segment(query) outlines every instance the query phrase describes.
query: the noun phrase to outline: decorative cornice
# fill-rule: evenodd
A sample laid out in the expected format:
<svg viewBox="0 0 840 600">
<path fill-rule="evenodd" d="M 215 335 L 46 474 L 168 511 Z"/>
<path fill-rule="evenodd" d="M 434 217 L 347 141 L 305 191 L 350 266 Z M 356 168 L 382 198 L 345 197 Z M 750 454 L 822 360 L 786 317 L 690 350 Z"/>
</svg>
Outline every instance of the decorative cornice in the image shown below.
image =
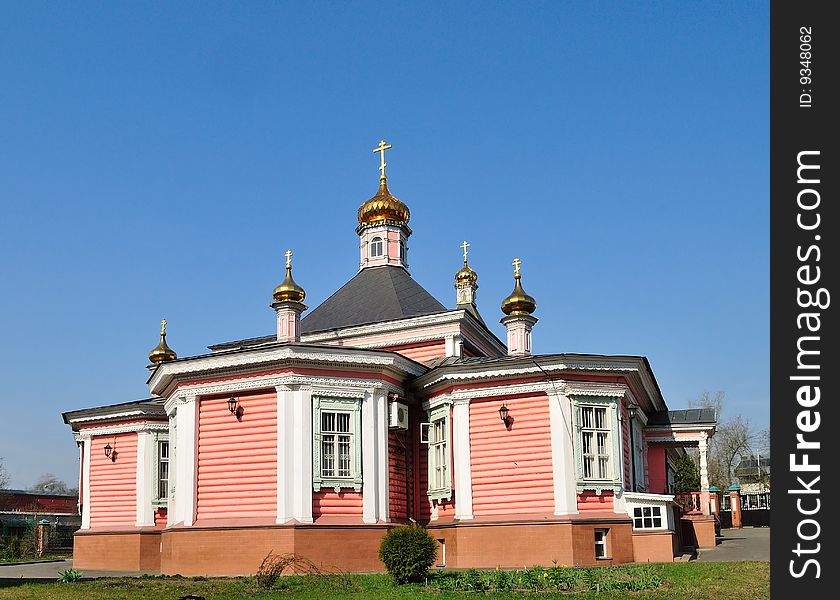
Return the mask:
<svg viewBox="0 0 840 600">
<path fill-rule="evenodd" d="M 72 419 L 68 419 L 70 424 L 81 424 L 99 421 L 129 418 L 148 415 L 148 411 L 138 410 L 130 411 L 118 413 L 103 414 Z"/>
<path fill-rule="evenodd" d="M 161 431 L 168 431 L 169 427 L 168 422 L 145 422 L 126 425 L 122 425 L 82 430 L 74 433 L 74 440 L 77 441 L 89 440 L 91 437 L 106 436 L 124 433 Z"/>
<path fill-rule="evenodd" d="M 345 365 L 352 368 L 374 368 L 391 370 L 398 374 L 420 375 L 428 370 L 421 365 L 396 353 L 375 353 L 360 349 L 337 347 L 321 347 L 310 349 L 305 347 L 285 346 L 271 348 L 259 346 L 252 349 L 222 352 L 188 360 L 163 363 L 157 368 L 149 381 L 150 389 L 165 393 L 158 394 L 165 397 L 171 396 L 171 388 L 175 380 L 182 376 L 197 375 L 203 373 L 225 371 L 227 375 L 245 374 L 261 366 L 285 362 L 300 365 L 324 366 L 325 362 L 329 366 Z M 219 392 L 230 391 L 223 387 Z"/>
<path fill-rule="evenodd" d="M 566 396 L 611 397 L 619 398 L 624 397 L 628 390 L 627 386 L 621 384 L 590 382 L 570 382 L 566 381 L 563 386 L 563 391 Z"/>
</svg>

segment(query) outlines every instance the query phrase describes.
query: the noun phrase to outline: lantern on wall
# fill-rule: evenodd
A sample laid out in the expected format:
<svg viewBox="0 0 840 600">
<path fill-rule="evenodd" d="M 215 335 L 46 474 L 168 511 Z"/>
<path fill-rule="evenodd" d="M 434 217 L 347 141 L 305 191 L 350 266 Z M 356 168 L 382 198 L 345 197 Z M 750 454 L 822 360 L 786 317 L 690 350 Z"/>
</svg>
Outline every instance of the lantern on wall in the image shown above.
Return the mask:
<svg viewBox="0 0 840 600">
<path fill-rule="evenodd" d="M 242 409 L 238 402 L 238 401 L 235 397 L 231 396 L 227 402 L 228 408 L 231 414 L 232 414 L 238 419 L 240 418 L 242 413 Z"/>
<path fill-rule="evenodd" d="M 511 424 L 513 419 L 509 414 L 509 410 L 504 404 L 498 410 L 500 418 L 504 424 L 506 428 L 509 428 Z"/>
<path fill-rule="evenodd" d="M 116 455 L 113 450 L 112 446 L 110 444 L 106 444 L 104 448 L 104 453 L 106 457 L 112 460 L 112 462 L 116 460 Z"/>
</svg>

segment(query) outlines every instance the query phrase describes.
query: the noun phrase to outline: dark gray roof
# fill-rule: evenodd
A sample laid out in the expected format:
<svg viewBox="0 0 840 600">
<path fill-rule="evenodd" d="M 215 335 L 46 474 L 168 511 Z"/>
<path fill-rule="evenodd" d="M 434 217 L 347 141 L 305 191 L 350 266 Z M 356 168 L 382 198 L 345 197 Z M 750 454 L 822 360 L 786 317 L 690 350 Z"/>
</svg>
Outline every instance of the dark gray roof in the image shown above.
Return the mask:
<svg viewBox="0 0 840 600">
<path fill-rule="evenodd" d="M 676 425 L 715 424 L 717 421 L 716 416 L 716 412 L 714 408 L 696 408 L 691 409 L 664 411 L 655 412 L 648 415 L 648 427 Z"/>
<path fill-rule="evenodd" d="M 65 423 L 70 424 L 70 419 L 84 418 L 108 414 L 131 409 L 141 411 L 143 415 L 151 417 L 166 417 L 166 413 L 164 407 L 164 400 L 161 398 L 150 398 L 146 399 L 101 406 L 92 408 L 75 410 L 62 413 L 63 418 Z"/>
<path fill-rule="evenodd" d="M 402 267 L 384 266 L 363 269 L 330 297 L 302 319 L 301 326 L 302 333 L 309 333 L 327 330 L 444 312 L 449 310 L 421 286 Z"/>
</svg>

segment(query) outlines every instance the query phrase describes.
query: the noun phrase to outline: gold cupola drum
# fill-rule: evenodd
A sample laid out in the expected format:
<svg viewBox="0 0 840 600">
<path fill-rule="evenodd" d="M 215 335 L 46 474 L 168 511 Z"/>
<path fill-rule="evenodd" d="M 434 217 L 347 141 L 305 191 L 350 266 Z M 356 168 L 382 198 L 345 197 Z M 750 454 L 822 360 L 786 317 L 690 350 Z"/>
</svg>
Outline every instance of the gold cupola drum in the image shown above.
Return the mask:
<svg viewBox="0 0 840 600">
<path fill-rule="evenodd" d="M 515 285 L 510 295 L 504 299 L 501 305 L 502 312 L 506 315 L 500 322 L 507 328 L 507 336 L 508 354 L 515 356 L 530 355 L 532 351 L 531 344 L 531 334 L 533 325 L 539 320 L 531 315 L 536 310 L 536 302 L 534 298 L 526 293 L 521 284 L 521 261 L 518 257 L 513 260 Z"/>
<path fill-rule="evenodd" d="M 152 364 L 157 365 L 163 362 L 174 360 L 177 358 L 176 353 L 166 344 L 166 328 L 167 322 L 164 318 L 161 322 L 160 339 L 159 343 L 149 354 L 149 359 Z"/>
</svg>

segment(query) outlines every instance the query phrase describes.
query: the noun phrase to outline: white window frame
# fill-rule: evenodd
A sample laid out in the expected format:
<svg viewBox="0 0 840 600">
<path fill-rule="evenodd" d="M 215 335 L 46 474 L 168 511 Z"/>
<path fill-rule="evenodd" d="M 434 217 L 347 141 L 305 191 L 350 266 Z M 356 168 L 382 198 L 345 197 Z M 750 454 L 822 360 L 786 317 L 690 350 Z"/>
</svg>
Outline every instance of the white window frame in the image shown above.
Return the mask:
<svg viewBox="0 0 840 600">
<path fill-rule="evenodd" d="M 167 508 L 170 497 L 170 492 L 173 479 L 173 472 L 172 470 L 174 463 L 172 456 L 172 446 L 170 443 L 168 433 L 156 432 L 152 432 L 152 439 L 153 446 L 152 467 L 153 472 L 152 483 L 152 503 L 155 508 Z M 166 460 L 167 466 L 167 480 L 166 495 L 160 495 L 160 484 L 161 444 L 167 443 L 167 449 L 168 455 Z"/>
<path fill-rule="evenodd" d="M 631 517 L 633 521 L 633 529 L 638 530 L 659 530 L 668 528 L 668 521 L 664 506 L 660 505 L 633 505 L 632 510 Z M 655 523 L 658 519 L 659 523 Z"/>
<path fill-rule="evenodd" d="M 385 242 L 383 238 L 379 236 L 376 236 L 371 239 L 369 249 L 369 254 L 370 258 L 378 258 L 384 256 L 385 252 Z M 376 253 L 377 248 L 380 252 Z"/>
<path fill-rule="evenodd" d="M 572 400 L 574 409 L 575 425 L 575 438 L 574 443 L 576 470 L 576 488 L 578 492 L 593 491 L 599 495 L 605 490 L 611 490 L 619 494 L 623 489 L 622 457 L 620 445 L 618 414 L 621 399 L 617 397 L 585 396 L 573 396 Z M 584 423 L 584 414 L 587 409 L 604 409 L 604 420 L 601 427 L 596 427 L 595 418 L 596 410 L 592 411 L 592 422 Z M 585 477 L 585 460 L 586 456 L 592 456 L 594 472 Z M 583 451 L 585 433 L 592 433 L 590 452 L 585 456 Z M 598 451 L 598 433 L 607 434 L 607 441 L 603 448 L 607 454 Z M 606 455 L 607 465 L 604 471 L 600 470 L 598 459 Z"/>
<path fill-rule="evenodd" d="M 313 490 L 317 492 L 324 488 L 331 488 L 337 492 L 351 487 L 354 491 L 361 491 L 363 482 L 361 452 L 361 399 L 356 399 L 313 397 Z M 332 474 L 323 472 L 323 447 L 324 435 L 331 436 L 336 436 L 335 453 L 336 462 L 338 458 L 338 435 L 349 435 L 349 454 L 350 466 L 348 475 L 338 475 L 337 468 Z M 328 431 L 326 434 L 322 433 L 322 415 L 326 413 L 333 413 L 337 415 L 346 415 L 350 431 L 344 432 Z"/>
<path fill-rule="evenodd" d="M 609 528 L 596 528 L 594 531 L 594 538 L 595 558 L 598 560 L 607 560 L 611 558 L 608 552 L 608 542 Z M 603 553 L 599 555 L 599 547 Z"/>
<path fill-rule="evenodd" d="M 427 450 L 428 484 L 428 496 L 433 500 L 448 500 L 452 499 L 450 443 L 450 406 L 446 404 L 430 410 L 428 414 L 429 421 Z M 442 470 L 442 485 L 434 485 L 439 480 L 438 475 Z M 435 457 L 442 457 L 444 464 L 439 464 Z M 442 439 L 438 439 L 439 432 L 443 435 Z"/>
</svg>

